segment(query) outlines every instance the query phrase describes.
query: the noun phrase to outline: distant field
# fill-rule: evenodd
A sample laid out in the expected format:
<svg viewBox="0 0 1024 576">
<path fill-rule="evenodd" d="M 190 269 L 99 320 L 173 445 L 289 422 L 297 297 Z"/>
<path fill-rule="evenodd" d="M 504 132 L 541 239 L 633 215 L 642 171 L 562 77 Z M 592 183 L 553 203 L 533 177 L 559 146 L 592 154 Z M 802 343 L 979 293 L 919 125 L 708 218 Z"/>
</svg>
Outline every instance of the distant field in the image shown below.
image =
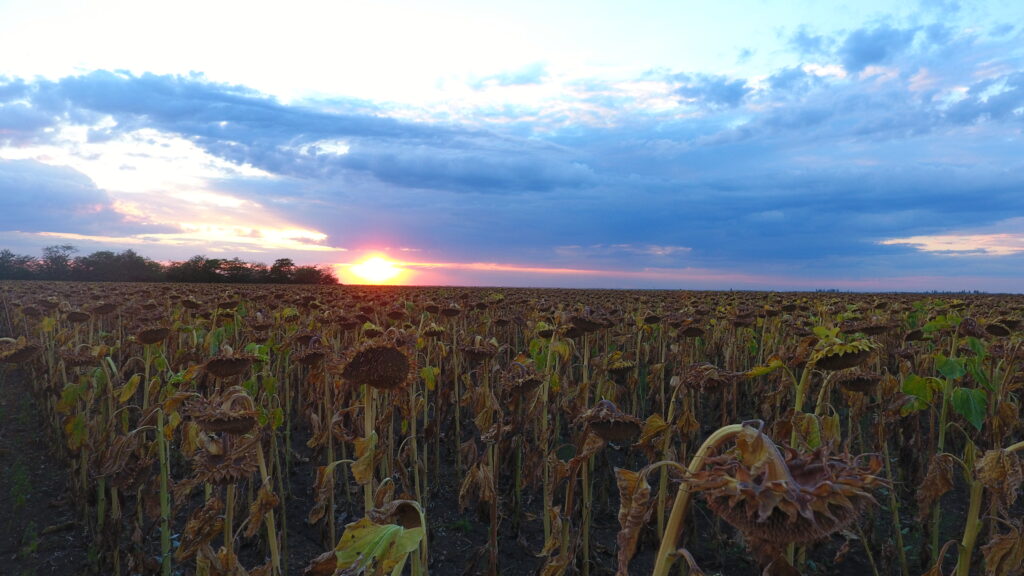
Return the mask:
<svg viewBox="0 0 1024 576">
<path fill-rule="evenodd" d="M 1022 426 L 1020 408 L 1024 296 L 212 285 L 1 282 L 3 397 L 24 398 L 29 417 L 0 416 L 4 517 L 30 518 L 40 531 L 54 521 L 14 489 L 23 458 L 49 458 L 32 436 L 47 438 L 69 491 L 42 495 L 73 508 L 70 533 L 84 548 L 81 570 L 107 574 L 521 574 L 663 574 L 681 564 L 708 574 L 922 574 L 939 562 L 943 574 L 1019 574 L 1024 551 L 1020 520 Z M 25 544 L 43 537 L 17 528 L 0 563 L 0 573 L 41 552 Z"/>
</svg>

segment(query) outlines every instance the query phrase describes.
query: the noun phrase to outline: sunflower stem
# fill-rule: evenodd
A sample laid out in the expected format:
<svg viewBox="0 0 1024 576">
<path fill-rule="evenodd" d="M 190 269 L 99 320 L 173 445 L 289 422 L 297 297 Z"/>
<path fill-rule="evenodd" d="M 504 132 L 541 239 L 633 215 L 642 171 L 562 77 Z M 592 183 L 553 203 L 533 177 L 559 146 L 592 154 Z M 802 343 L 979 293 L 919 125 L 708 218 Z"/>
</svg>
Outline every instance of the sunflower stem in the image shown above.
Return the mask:
<svg viewBox="0 0 1024 576">
<path fill-rule="evenodd" d="M 681 533 L 682 523 L 689 503 L 690 487 L 685 480 L 680 485 L 656 558 L 656 563 L 652 576 L 667 576 L 672 562 L 670 557 L 675 552 Z M 720 428 L 704 441 L 691 461 L 688 467 L 688 472 L 692 474 L 700 470 L 709 452 L 740 434 L 744 428 L 744 424 L 734 424 Z"/>
</svg>

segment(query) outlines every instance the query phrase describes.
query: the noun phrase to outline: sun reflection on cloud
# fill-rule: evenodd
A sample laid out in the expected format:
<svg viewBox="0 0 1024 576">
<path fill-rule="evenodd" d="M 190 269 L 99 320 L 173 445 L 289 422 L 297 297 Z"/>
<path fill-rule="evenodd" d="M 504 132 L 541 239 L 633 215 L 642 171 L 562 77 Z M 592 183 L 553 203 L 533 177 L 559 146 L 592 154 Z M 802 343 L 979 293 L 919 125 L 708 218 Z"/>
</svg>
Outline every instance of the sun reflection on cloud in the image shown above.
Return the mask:
<svg viewBox="0 0 1024 576">
<path fill-rule="evenodd" d="M 884 245 L 906 245 L 914 247 L 921 251 L 957 255 L 978 255 L 1003 256 L 1024 253 L 1024 234 L 944 234 L 946 235 L 915 236 L 904 238 L 889 239 L 879 242 Z"/>
<path fill-rule="evenodd" d="M 1001 222 L 984 231 L 975 231 L 953 232 L 945 234 L 910 236 L 912 237 L 886 239 L 878 243 L 884 245 L 902 245 L 911 246 L 921 251 L 961 256 L 975 255 L 996 256 L 1005 256 L 1024 253 L 1024 218 L 1013 218 Z"/>
</svg>

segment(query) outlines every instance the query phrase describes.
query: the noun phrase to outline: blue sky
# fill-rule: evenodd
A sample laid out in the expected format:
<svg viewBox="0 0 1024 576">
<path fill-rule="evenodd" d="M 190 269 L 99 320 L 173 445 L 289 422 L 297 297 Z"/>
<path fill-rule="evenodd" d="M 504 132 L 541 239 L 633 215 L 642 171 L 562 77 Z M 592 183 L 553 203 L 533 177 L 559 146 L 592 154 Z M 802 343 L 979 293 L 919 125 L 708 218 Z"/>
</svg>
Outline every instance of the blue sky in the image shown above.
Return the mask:
<svg viewBox="0 0 1024 576">
<path fill-rule="evenodd" d="M 1024 4 L 1017 2 L 747 2 L 514 2 L 487 8 L 480 2 L 295 2 L 288 5 L 233 2 L 1 2 L 0 53 L 20 56 L 0 60 L 0 246 L 30 254 L 49 244 L 70 242 L 83 251 L 130 248 L 160 260 L 222 255 L 267 262 L 286 255 L 302 263 L 337 264 L 344 281 L 349 265 L 376 254 L 400 263 L 402 283 L 683 288 L 1021 291 L 1024 252 Z"/>
</svg>

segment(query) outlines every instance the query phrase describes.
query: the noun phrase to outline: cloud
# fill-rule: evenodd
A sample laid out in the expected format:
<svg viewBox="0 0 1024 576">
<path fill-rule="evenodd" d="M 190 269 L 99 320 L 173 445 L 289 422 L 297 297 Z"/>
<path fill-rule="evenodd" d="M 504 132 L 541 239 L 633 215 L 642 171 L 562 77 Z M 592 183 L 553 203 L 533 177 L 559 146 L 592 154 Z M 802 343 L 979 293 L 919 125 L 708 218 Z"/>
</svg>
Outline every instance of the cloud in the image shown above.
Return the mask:
<svg viewBox="0 0 1024 576">
<path fill-rule="evenodd" d="M 923 252 L 960 256 L 1007 256 L 1024 254 L 1024 218 L 1015 218 L 1000 222 L 982 231 L 953 231 L 944 233 L 885 239 L 879 243 L 885 245 L 904 245 L 913 247 Z"/>
<path fill-rule="evenodd" d="M 519 69 L 485 77 L 472 83 L 472 86 L 477 89 L 483 89 L 489 87 L 503 87 L 533 85 L 542 83 L 549 75 L 546 65 L 542 62 L 534 62 Z"/>
<path fill-rule="evenodd" d="M 0 160 L 0 231 L 16 231 L 28 233 L 48 232 L 60 230 L 72 233 L 131 233 L 143 231 L 163 232 L 168 228 L 140 225 L 118 211 L 114 201 L 108 193 L 97 188 L 91 180 L 79 172 L 67 167 L 51 166 L 30 160 Z"/>
<path fill-rule="evenodd" d="M 830 48 L 832 43 L 832 39 L 824 35 L 812 34 L 806 25 L 802 25 L 788 38 L 788 44 L 800 54 L 805 55 L 816 55 L 825 54 Z"/>
<path fill-rule="evenodd" d="M 981 81 L 971 86 L 967 91 L 964 98 L 950 106 L 945 113 L 946 117 L 956 122 L 965 124 L 983 120 L 1015 120 L 1019 122 L 1024 119 L 1022 112 L 1024 105 L 1024 71 Z"/>
<path fill-rule="evenodd" d="M 725 76 L 700 74 L 696 75 L 681 74 L 676 76 L 675 80 L 681 84 L 676 90 L 676 94 L 701 106 L 709 108 L 733 108 L 739 106 L 752 89 L 748 86 L 745 79 L 732 79 Z"/>
<path fill-rule="evenodd" d="M 851 72 L 860 72 L 870 65 L 886 63 L 907 48 L 913 41 L 918 29 L 902 29 L 894 28 L 886 24 L 882 24 L 872 29 L 864 28 L 856 30 L 848 35 L 838 51 L 839 56 L 844 67 Z"/>
</svg>

